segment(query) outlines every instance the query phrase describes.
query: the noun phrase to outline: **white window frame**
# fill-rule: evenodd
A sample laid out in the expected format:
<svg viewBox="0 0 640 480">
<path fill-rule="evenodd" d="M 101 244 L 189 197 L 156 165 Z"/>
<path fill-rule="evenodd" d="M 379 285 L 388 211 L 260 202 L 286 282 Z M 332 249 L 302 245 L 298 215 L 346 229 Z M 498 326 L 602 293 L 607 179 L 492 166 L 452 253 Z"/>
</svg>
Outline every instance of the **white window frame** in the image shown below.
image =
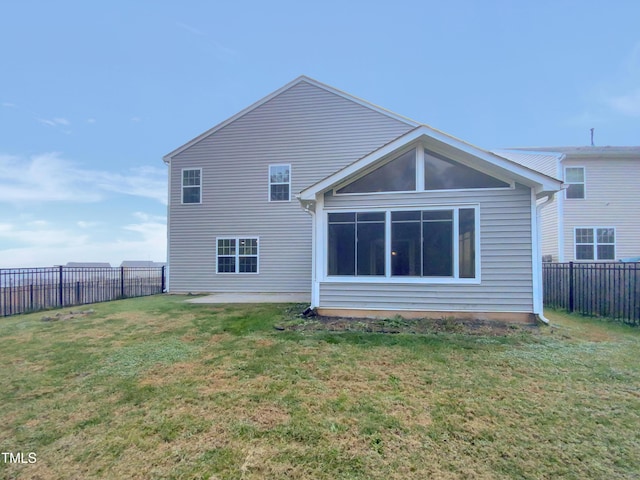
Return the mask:
<svg viewBox="0 0 640 480">
<path fill-rule="evenodd" d="M 258 236 L 246 235 L 244 236 L 224 236 L 216 237 L 215 241 L 216 261 L 215 266 L 216 274 L 227 275 L 232 275 L 236 274 L 243 275 L 254 275 L 259 274 L 260 240 Z M 241 255 L 239 246 L 240 240 L 256 240 L 256 245 L 257 249 L 255 255 Z M 256 257 L 256 272 L 240 272 L 240 257 Z M 221 272 L 218 270 L 219 266 L 219 257 L 231 257 L 235 258 L 235 271 L 231 272 Z M 235 244 L 235 253 L 232 255 L 219 255 L 219 240 L 234 240 Z"/>
<path fill-rule="evenodd" d="M 583 185 L 583 197 L 568 197 L 568 192 L 569 188 L 565 189 L 564 198 L 571 201 L 576 200 L 582 200 L 586 199 L 587 195 L 586 184 L 586 170 L 585 166 L 575 165 L 564 166 L 564 182 L 567 186 L 574 185 Z M 566 180 L 567 176 L 567 169 L 581 169 L 582 173 L 583 181 L 581 182 L 570 182 Z"/>
<path fill-rule="evenodd" d="M 291 195 L 292 173 L 291 164 L 272 164 L 268 166 L 268 201 L 276 203 L 289 202 L 291 201 Z M 289 174 L 289 178 L 288 182 L 271 182 L 271 169 L 275 167 L 284 167 L 288 168 Z M 285 200 L 272 200 L 271 195 L 271 187 L 274 185 L 288 185 L 288 198 Z"/>
<path fill-rule="evenodd" d="M 197 205 L 202 203 L 202 198 L 203 194 L 202 185 L 203 181 L 202 174 L 202 168 L 182 168 L 181 171 L 181 205 Z M 200 182 L 199 185 L 184 185 L 184 173 L 188 171 L 199 171 L 199 178 Z M 185 188 L 199 188 L 199 202 L 185 202 L 184 199 Z"/>
<path fill-rule="evenodd" d="M 574 260 L 578 262 L 601 261 L 615 261 L 616 257 L 616 249 L 617 235 L 616 228 L 611 226 L 607 227 L 606 226 L 586 227 L 574 227 L 574 237 L 573 241 L 574 245 Z M 614 233 L 614 243 L 599 243 L 597 234 L 599 229 L 612 229 Z M 589 259 L 578 259 L 577 256 L 578 245 L 593 245 L 593 258 Z M 591 230 L 593 237 L 593 243 L 577 243 L 577 231 L 581 229 Z M 614 251 L 613 258 L 602 259 L 598 257 L 598 245 L 612 245 Z"/>
<path fill-rule="evenodd" d="M 327 209 L 324 213 L 323 223 L 324 235 L 324 252 L 328 252 L 328 214 L 332 213 L 361 212 L 385 212 L 385 275 L 350 276 L 328 275 L 329 268 L 328 264 L 329 260 L 328 255 L 325 255 L 322 268 L 322 282 L 351 283 L 388 283 L 411 284 L 415 283 L 424 284 L 481 284 L 481 259 L 480 240 L 481 236 L 480 219 L 480 204 L 457 204 L 453 205 L 436 205 L 425 207 L 412 206 L 384 207 L 367 207 L 355 208 L 351 207 Z M 454 210 L 453 224 L 454 250 L 453 260 L 455 268 L 454 275 L 450 277 L 442 277 L 392 276 L 391 271 L 391 246 L 392 242 L 391 225 L 391 212 L 400 211 L 428 211 L 431 210 Z M 459 223 L 458 219 L 459 209 L 474 209 L 475 213 L 475 226 L 475 278 L 459 278 L 459 248 L 458 235 Z"/>
</svg>

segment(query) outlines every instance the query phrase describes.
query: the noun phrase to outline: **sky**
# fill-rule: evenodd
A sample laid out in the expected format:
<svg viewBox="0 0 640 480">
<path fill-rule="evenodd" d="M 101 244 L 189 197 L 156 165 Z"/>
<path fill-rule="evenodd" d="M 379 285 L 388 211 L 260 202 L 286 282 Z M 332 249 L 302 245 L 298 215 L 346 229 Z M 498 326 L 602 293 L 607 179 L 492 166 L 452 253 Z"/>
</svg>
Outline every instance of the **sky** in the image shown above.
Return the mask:
<svg viewBox="0 0 640 480">
<path fill-rule="evenodd" d="M 0 268 L 49 266 L 77 262 L 109 262 L 116 267 L 122 260 L 166 260 L 167 168 L 161 157 L 303 74 L 486 149 L 532 146 L 590 145 L 590 128 L 594 128 L 595 145 L 640 145 L 640 4 L 637 0 L 588 1 L 538 0 L 534 2 L 500 0 L 396 1 L 217 1 L 111 0 L 107 2 L 28 0 L 0 0 Z"/>
</svg>

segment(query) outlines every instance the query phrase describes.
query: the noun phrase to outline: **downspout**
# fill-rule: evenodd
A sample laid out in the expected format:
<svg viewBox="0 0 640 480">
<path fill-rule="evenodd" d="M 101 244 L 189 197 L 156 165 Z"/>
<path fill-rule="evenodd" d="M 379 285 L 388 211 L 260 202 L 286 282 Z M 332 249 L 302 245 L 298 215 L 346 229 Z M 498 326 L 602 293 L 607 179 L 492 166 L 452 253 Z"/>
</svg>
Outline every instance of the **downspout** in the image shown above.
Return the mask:
<svg viewBox="0 0 640 480">
<path fill-rule="evenodd" d="M 536 205 L 536 248 L 534 254 L 534 258 L 536 258 L 536 267 L 539 271 L 538 273 L 540 297 L 540 313 L 538 313 L 537 318 L 545 324 L 549 326 L 550 322 L 544 315 L 543 304 L 544 293 L 543 292 L 543 283 L 541 255 L 541 242 L 542 238 L 541 217 L 541 210 L 553 201 L 556 193 L 554 192 L 547 195 L 546 199 L 541 203 Z"/>
<path fill-rule="evenodd" d="M 312 259 L 311 292 L 311 302 L 308 308 L 304 310 L 303 315 L 306 316 L 312 313 L 314 308 L 314 297 L 316 273 L 315 247 L 316 241 L 316 228 L 315 201 L 303 201 L 298 195 L 298 199 L 304 211 L 310 215 L 312 219 Z"/>
</svg>

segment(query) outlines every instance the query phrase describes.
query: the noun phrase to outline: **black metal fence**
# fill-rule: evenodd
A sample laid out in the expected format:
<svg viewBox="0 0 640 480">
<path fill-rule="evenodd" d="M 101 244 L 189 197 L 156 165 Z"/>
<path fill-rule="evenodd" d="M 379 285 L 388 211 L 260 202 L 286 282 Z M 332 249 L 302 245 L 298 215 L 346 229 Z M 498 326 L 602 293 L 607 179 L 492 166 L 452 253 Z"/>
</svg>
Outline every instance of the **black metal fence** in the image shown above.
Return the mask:
<svg viewBox="0 0 640 480">
<path fill-rule="evenodd" d="M 565 309 L 570 312 L 577 312 L 585 315 L 606 317 L 618 320 L 631 325 L 640 325 L 640 263 L 543 263 L 544 305 L 549 307 Z"/>
<path fill-rule="evenodd" d="M 56 308 L 108 301 L 125 298 L 152 295 L 162 293 L 165 289 L 165 267 L 60 267 L 40 268 L 0 269 L 0 317 L 52 308 Z"/>
</svg>

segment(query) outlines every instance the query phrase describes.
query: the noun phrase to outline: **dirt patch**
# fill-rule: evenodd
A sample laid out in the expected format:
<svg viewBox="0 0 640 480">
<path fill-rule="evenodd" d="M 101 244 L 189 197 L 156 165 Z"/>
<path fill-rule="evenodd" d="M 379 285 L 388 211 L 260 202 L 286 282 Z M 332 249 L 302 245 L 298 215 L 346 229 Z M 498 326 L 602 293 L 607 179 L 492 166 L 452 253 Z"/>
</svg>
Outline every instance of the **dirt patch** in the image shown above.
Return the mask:
<svg viewBox="0 0 640 480">
<path fill-rule="evenodd" d="M 69 320 L 80 317 L 85 317 L 88 315 L 95 313 L 95 310 L 89 309 L 90 310 L 59 312 L 54 315 L 47 315 L 42 317 L 41 320 L 45 322 L 56 321 L 60 321 Z"/>
<path fill-rule="evenodd" d="M 316 316 L 315 316 L 290 325 L 280 325 L 275 328 L 279 330 L 308 331 L 353 332 L 381 333 L 394 334 L 402 333 L 421 334 L 456 333 L 473 335 L 494 336 L 505 336 L 518 334 L 539 332 L 539 326 L 535 324 L 520 324 L 498 321 L 477 319 L 473 320 L 449 318 L 431 319 L 405 319 L 400 317 L 385 319 Z"/>
</svg>

